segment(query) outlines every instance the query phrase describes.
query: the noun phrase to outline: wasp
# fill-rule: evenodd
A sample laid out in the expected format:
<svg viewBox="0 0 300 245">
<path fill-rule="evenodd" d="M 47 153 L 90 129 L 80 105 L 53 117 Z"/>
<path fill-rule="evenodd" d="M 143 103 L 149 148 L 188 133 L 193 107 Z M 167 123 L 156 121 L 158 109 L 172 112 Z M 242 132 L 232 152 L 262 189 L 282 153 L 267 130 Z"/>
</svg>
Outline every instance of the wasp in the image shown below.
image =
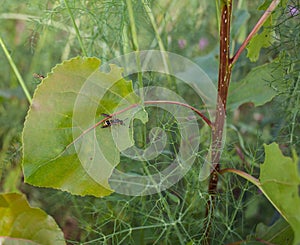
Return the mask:
<svg viewBox="0 0 300 245">
<path fill-rule="evenodd" d="M 104 128 L 111 127 L 113 125 L 125 125 L 123 120 L 115 118 L 113 119 L 109 119 L 104 121 L 102 127 L 100 128 Z M 105 117 L 113 118 L 110 115 L 102 113 L 101 115 Z"/>
<path fill-rule="evenodd" d="M 34 72 L 33 77 L 38 79 L 40 80 L 42 80 L 46 77 L 45 76 L 40 74 L 35 73 Z"/>
</svg>

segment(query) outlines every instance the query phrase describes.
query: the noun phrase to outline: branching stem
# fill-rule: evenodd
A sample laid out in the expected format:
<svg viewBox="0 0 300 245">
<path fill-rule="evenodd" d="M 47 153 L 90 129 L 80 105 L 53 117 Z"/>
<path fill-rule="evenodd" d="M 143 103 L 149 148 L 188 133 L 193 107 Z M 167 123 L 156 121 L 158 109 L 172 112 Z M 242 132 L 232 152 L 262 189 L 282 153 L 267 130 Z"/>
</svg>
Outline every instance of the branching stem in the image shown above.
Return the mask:
<svg viewBox="0 0 300 245">
<path fill-rule="evenodd" d="M 237 60 L 244 49 L 249 42 L 262 26 L 280 2 L 280 0 L 273 0 L 263 15 L 243 43 L 234 56 L 230 59 L 230 33 L 232 9 L 232 0 L 221 0 L 219 6 L 221 11 L 220 22 L 220 52 L 218 86 L 218 94 L 216 112 L 216 117 L 212 131 L 212 141 L 211 158 L 212 170 L 209 181 L 208 192 L 211 196 L 207 203 L 206 216 L 206 223 L 204 224 L 205 230 L 205 239 L 203 244 L 210 244 L 210 234 L 211 222 L 209 217 L 214 211 L 214 205 L 217 192 L 217 187 L 219 175 L 222 171 L 220 169 L 220 161 L 223 137 L 225 118 L 226 120 L 226 108 L 228 91 L 233 65 Z M 238 170 L 234 171 L 230 170 L 230 171 L 245 177 L 245 173 Z M 257 185 L 260 182 L 256 182 L 254 178 L 250 178 L 250 176 L 246 176 L 248 180 Z"/>
</svg>

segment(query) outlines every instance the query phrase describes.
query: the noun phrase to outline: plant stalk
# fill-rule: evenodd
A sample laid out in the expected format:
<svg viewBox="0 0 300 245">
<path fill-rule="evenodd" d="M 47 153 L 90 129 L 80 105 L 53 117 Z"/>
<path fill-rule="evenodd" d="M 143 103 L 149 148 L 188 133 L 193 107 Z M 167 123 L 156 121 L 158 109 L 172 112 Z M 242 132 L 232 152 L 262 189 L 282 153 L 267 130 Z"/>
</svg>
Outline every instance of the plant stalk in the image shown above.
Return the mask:
<svg viewBox="0 0 300 245">
<path fill-rule="evenodd" d="M 84 46 L 80 33 L 77 25 L 73 14 L 69 6 L 68 1 L 69 0 L 64 0 L 64 2 L 65 4 L 69 14 L 71 18 L 72 23 L 76 33 L 77 38 L 84 56 L 87 57 L 87 52 Z"/>
<path fill-rule="evenodd" d="M 166 50 L 166 49 L 161 38 L 158 26 L 157 25 L 154 14 L 153 14 L 152 10 L 146 2 L 145 0 L 142 0 L 143 5 L 146 13 L 149 19 L 155 34 L 159 47 L 160 51 L 165 52 Z M 166 52 L 166 57 L 162 56 L 163 62 L 164 62 L 164 66 L 166 71 L 171 74 L 171 68 L 168 57 L 167 53 Z M 170 89 L 177 92 L 177 87 L 170 77 L 169 75 L 167 78 L 167 79 Z"/>
<path fill-rule="evenodd" d="M 138 40 L 137 30 L 135 22 L 134 12 L 133 7 L 132 0 L 126 0 L 126 4 L 129 17 L 130 24 L 130 28 L 133 46 L 133 48 L 136 53 L 136 63 L 138 70 L 138 74 L 137 72 L 138 79 L 139 95 L 142 101 L 144 101 L 143 82 L 142 77 L 140 56 L 139 53 L 140 50 Z M 136 141 L 138 146 L 142 148 L 144 145 L 146 141 L 146 129 L 144 125 L 140 125 L 137 129 L 137 136 Z"/>
<path fill-rule="evenodd" d="M 211 158 L 212 168 L 209 181 L 208 192 L 210 194 L 211 198 L 208 199 L 206 211 L 206 221 L 204 225 L 205 231 L 205 239 L 203 244 L 210 244 L 210 239 L 211 221 L 210 216 L 214 211 L 214 205 L 217 192 L 217 186 L 219 177 L 220 165 L 220 160 L 222 145 L 224 126 L 226 115 L 226 105 L 228 90 L 231 74 L 232 67 L 230 61 L 230 25 L 231 21 L 232 1 L 230 0 L 225 1 L 220 4 L 221 11 L 220 36 L 220 49 L 219 53 L 220 59 L 219 69 L 218 86 L 218 94 L 216 112 L 216 116 L 213 129 L 212 127 L 212 139 Z"/>
<path fill-rule="evenodd" d="M 217 186 L 219 178 L 219 174 L 223 172 L 220 169 L 220 161 L 223 137 L 225 118 L 226 120 L 226 108 L 227 98 L 233 63 L 235 63 L 246 46 L 262 26 L 280 2 L 280 0 L 273 0 L 268 8 L 250 33 L 236 53 L 231 59 L 230 56 L 230 32 L 232 9 L 232 0 L 221 0 L 220 9 L 221 9 L 220 28 L 220 53 L 218 85 L 218 94 L 215 121 L 212 128 L 212 141 L 211 156 L 212 170 L 209 181 L 208 192 L 211 196 L 208 200 L 206 211 L 206 222 L 204 225 L 205 239 L 203 244 L 210 244 L 211 219 L 209 217 L 213 214 L 217 192 Z M 259 183 L 253 178 L 247 177 L 251 182 L 257 185 Z M 240 174 L 240 171 L 235 171 L 236 174 Z"/>
<path fill-rule="evenodd" d="M 16 76 L 22 88 L 29 103 L 31 104 L 32 100 L 31 96 L 22 77 L 17 68 L 14 62 L 1 37 L 0 38 L 0 44 L 8 61 Z"/>
</svg>

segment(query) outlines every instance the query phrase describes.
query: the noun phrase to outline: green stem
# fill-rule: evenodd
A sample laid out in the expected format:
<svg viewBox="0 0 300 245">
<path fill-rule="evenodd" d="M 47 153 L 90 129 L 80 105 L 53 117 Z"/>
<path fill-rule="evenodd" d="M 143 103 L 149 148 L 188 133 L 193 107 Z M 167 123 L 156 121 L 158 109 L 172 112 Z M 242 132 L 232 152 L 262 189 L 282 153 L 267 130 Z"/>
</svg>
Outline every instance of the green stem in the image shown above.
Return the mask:
<svg viewBox="0 0 300 245">
<path fill-rule="evenodd" d="M 174 219 L 172 215 L 172 211 L 171 211 L 168 203 L 164 197 L 163 196 L 160 189 L 158 188 L 157 187 L 157 192 L 159 196 L 160 200 L 162 200 L 162 203 L 167 214 L 169 218 L 177 236 L 180 242 L 180 244 L 185 244 L 184 242 L 184 238 L 183 238 L 181 233 L 178 227 L 178 225 L 176 221 Z M 144 167 L 144 169 L 147 174 L 150 178 L 152 182 L 155 186 L 159 186 L 156 184 L 158 184 L 152 177 L 152 175 L 147 167 Z"/>
<path fill-rule="evenodd" d="M 291 128 L 290 138 L 289 142 L 292 146 L 293 142 L 293 138 L 296 136 L 294 134 L 295 128 L 297 124 L 297 115 L 299 112 L 299 110 L 294 110 L 295 105 L 299 105 L 300 98 L 300 94 L 298 92 L 298 86 L 300 82 L 300 73 L 296 82 L 295 80 L 295 84 L 293 86 L 293 90 L 291 94 L 290 92 L 289 101 L 289 106 L 288 110 L 293 111 L 294 111 L 292 119 Z M 294 103 L 291 101 L 295 100 L 295 102 Z M 296 98 L 296 99 L 293 98 L 297 97 Z"/>
<path fill-rule="evenodd" d="M 64 2 L 71 18 L 72 23 L 75 30 L 76 34 L 77 37 L 81 48 L 84 55 L 85 56 L 87 56 L 87 53 L 85 48 L 84 47 L 83 42 L 81 36 L 79 32 L 79 30 L 75 21 L 73 13 L 72 13 L 67 0 L 64 0 Z"/>
<path fill-rule="evenodd" d="M 141 101 L 144 101 L 143 83 L 142 78 L 141 68 L 141 64 L 139 52 L 139 46 L 137 32 L 135 21 L 133 8 L 132 4 L 132 0 L 126 0 L 126 3 L 129 17 L 131 34 L 132 38 L 134 52 L 135 50 L 136 52 L 135 54 L 138 71 L 137 75 L 138 77 L 139 95 L 141 99 Z M 144 147 L 144 143 L 146 138 L 146 130 L 145 125 L 140 125 L 137 129 L 137 135 L 138 137 L 136 138 L 137 144 L 140 147 Z"/>
<path fill-rule="evenodd" d="M 131 0 L 126 0 L 126 3 L 129 16 L 130 26 L 132 38 L 133 44 L 134 48 L 133 46 L 134 51 L 140 52 L 139 51 L 139 46 L 138 42 L 137 31 L 134 18 L 134 13 Z M 138 72 L 138 80 L 139 88 L 142 89 L 143 87 L 142 75 L 141 72 Z M 137 61 L 138 71 L 141 71 L 141 68 L 140 57 L 137 52 L 136 57 Z M 141 95 L 143 94 L 142 92 Z M 142 99 L 143 101 L 143 98 Z"/>
<path fill-rule="evenodd" d="M 261 189 L 261 185 L 258 179 L 240 170 L 230 168 L 226 168 L 219 171 L 221 172 L 218 173 L 223 174 L 229 172 L 234 173 L 242 177 L 258 187 L 260 189 Z"/>
<path fill-rule="evenodd" d="M 157 40 L 159 47 L 159 49 L 163 52 L 167 51 L 166 50 L 164 46 L 163 42 L 160 36 L 157 24 L 153 13 L 151 8 L 149 6 L 145 1 L 146 0 L 142 0 L 142 1 L 145 11 L 149 18 L 153 29 L 155 33 L 155 36 Z M 171 74 L 170 69 L 170 67 L 168 57 L 166 52 L 166 57 L 162 56 L 166 73 L 167 73 Z M 167 79 L 169 84 L 169 86 L 173 91 L 177 91 L 177 88 L 174 82 L 172 82 L 172 80 L 168 75 Z"/>
<path fill-rule="evenodd" d="M 154 14 L 153 16 L 152 10 L 146 2 L 145 4 L 145 0 L 142 0 L 142 1 L 145 11 L 149 18 L 153 29 L 155 33 L 155 36 L 157 40 L 159 47 L 161 51 L 166 51 L 166 50 L 163 43 L 161 38 L 159 32 L 155 19 Z"/>
<path fill-rule="evenodd" d="M 129 18 L 131 31 L 133 44 L 134 45 L 134 49 L 135 51 L 139 51 L 139 45 L 138 43 L 137 32 L 134 17 L 134 13 L 132 5 L 132 1 L 130 0 L 126 0 L 126 2 Z"/>
<path fill-rule="evenodd" d="M 31 104 L 32 100 L 31 96 L 22 77 L 19 72 L 15 64 L 6 47 L 1 37 L 0 38 L 0 44 L 5 54 L 7 59 L 15 74 L 26 96 L 26 97 L 30 104 Z"/>
<path fill-rule="evenodd" d="M 223 173 L 229 172 L 234 173 L 242 177 L 250 182 L 256 186 L 277 210 L 282 216 L 284 218 L 287 220 L 289 220 L 288 219 L 284 213 L 282 212 L 281 208 L 277 206 L 265 191 L 260 181 L 254 177 L 242 171 L 235 169 L 229 168 L 227 168 L 219 171 L 220 174 L 225 174 Z"/>
<path fill-rule="evenodd" d="M 219 12 L 220 8 L 220 1 L 219 0 L 215 0 L 216 10 L 216 18 L 218 26 L 218 30 L 220 33 L 220 10 Z"/>
</svg>

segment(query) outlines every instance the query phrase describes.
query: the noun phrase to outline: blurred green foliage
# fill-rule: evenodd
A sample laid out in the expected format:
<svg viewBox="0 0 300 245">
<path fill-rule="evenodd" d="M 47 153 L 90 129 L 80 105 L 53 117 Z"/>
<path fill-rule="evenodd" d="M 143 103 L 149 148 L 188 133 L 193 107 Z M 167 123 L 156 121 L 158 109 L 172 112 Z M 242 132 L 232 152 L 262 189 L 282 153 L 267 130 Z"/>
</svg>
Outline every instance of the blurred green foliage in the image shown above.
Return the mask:
<svg viewBox="0 0 300 245">
<path fill-rule="evenodd" d="M 55 218 L 73 244 L 81 242 L 117 244 L 176 244 L 202 241 L 201 233 L 207 197 L 205 186 L 198 181 L 198 170 L 203 160 L 205 151 L 201 152 L 191 171 L 179 183 L 163 193 L 147 197 L 130 197 L 114 194 L 104 199 L 75 197 L 63 192 L 32 187 L 24 184 L 20 172 L 21 154 L 21 133 L 25 116 L 28 108 L 28 103 L 1 49 L 0 52 L 0 190 L 13 191 L 17 189 L 25 193 L 32 204 L 40 207 Z M 269 85 L 279 94 L 272 102 L 257 108 L 250 104 L 245 104 L 228 115 L 227 145 L 222 158 L 223 166 L 238 168 L 257 176 L 259 171 L 259 165 L 263 160 L 262 144 L 277 141 L 284 153 L 289 154 L 293 146 L 299 154 L 300 128 L 299 120 L 300 96 L 300 60 L 299 55 L 300 35 L 300 26 L 299 15 L 291 15 L 291 7 L 299 8 L 299 1 L 289 1 L 288 8 L 278 8 L 279 20 L 274 28 L 276 40 L 269 49 L 261 50 L 260 59 L 255 63 L 250 63 L 244 52 L 233 69 L 232 83 L 237 83 L 245 77 L 253 67 L 264 64 L 279 58 L 278 66 L 284 71 L 269 81 Z M 46 75 L 57 63 L 75 56 L 83 54 L 70 15 L 63 1 L 50 0 L 46 1 L 36 0 L 0 0 L 0 34 L 29 89 L 32 95 L 40 80 L 33 78 L 34 73 Z M 218 54 L 218 25 L 215 1 L 146 0 L 144 1 L 133 1 L 134 17 L 140 49 L 160 49 L 155 35 L 159 35 L 166 50 L 185 56 L 200 64 L 216 83 L 217 76 Z M 71 12 L 74 17 L 87 54 L 106 61 L 118 55 L 134 51 L 133 40 L 126 1 L 112 0 L 81 0 L 68 2 Z M 245 239 L 255 228 L 258 223 L 271 224 L 275 210 L 253 186 L 236 176 L 222 176 L 217 209 L 214 219 L 212 234 L 214 244 L 227 243 Z M 231 52 L 235 51 L 263 13 L 256 8 L 263 2 L 259 0 L 251 1 L 234 1 Z M 193 92 L 188 86 L 182 85 L 181 93 L 186 97 L 188 102 L 197 107 L 198 101 L 194 99 Z M 159 82 L 153 74 L 146 74 L 149 86 Z M 159 32 L 155 33 L 149 18 L 150 14 L 154 16 Z M 11 174 L 14 171 L 21 176 L 15 182 L 15 186 L 11 185 Z M 150 7 L 151 13 L 145 11 L 144 4 Z M 203 135 L 208 134 L 203 126 Z"/>
</svg>

